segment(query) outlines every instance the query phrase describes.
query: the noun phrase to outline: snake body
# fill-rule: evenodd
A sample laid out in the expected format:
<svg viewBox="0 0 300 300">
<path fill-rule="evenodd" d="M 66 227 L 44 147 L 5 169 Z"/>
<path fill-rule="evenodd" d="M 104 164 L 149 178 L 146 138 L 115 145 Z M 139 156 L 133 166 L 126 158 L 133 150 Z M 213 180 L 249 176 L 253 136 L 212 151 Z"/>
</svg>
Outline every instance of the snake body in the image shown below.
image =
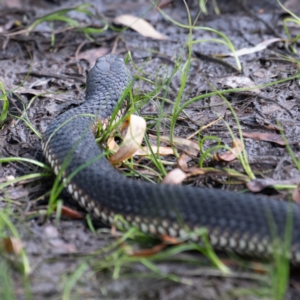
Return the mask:
<svg viewBox="0 0 300 300">
<path fill-rule="evenodd" d="M 76 201 L 97 219 L 101 219 L 106 224 L 111 225 L 115 222 L 114 217 L 119 214 L 126 221 L 124 226 L 135 226 L 144 232 L 158 236 L 170 236 L 180 240 L 189 239 L 201 242 L 201 236 L 196 234 L 198 229 L 206 228 L 210 244 L 217 249 L 234 251 L 238 253 L 253 256 L 270 258 L 274 250 L 273 243 L 275 236 L 284 239 L 288 220 L 292 221 L 291 231 L 291 249 L 288 255 L 292 262 L 298 264 L 300 260 L 300 206 L 281 200 L 274 200 L 264 197 L 259 198 L 250 194 L 241 194 L 213 189 L 156 184 L 129 179 L 122 175 L 109 163 L 96 143 L 92 128 L 100 120 L 109 119 L 117 104 L 119 99 L 131 80 L 131 76 L 122 59 L 112 55 L 108 55 L 97 59 L 96 63 L 87 76 L 86 101 L 80 106 L 69 110 L 55 118 L 48 127 L 43 138 L 42 146 L 45 157 L 52 167 L 56 175 L 61 176 L 65 187 Z"/>
</svg>

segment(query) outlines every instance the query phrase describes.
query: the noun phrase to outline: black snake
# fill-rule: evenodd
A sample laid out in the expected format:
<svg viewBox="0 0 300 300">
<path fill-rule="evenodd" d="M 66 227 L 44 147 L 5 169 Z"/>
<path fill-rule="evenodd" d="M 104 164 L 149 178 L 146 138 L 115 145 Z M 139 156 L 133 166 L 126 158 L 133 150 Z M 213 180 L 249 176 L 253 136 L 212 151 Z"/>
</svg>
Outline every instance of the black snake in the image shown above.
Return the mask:
<svg viewBox="0 0 300 300">
<path fill-rule="evenodd" d="M 291 250 L 288 255 L 293 263 L 300 263 L 300 206 L 280 200 L 276 201 L 265 197 L 257 197 L 250 194 L 241 194 L 213 189 L 157 184 L 128 179 L 119 173 L 107 160 L 95 141 L 93 130 L 100 120 L 109 119 L 125 89 L 131 81 L 131 76 L 122 59 L 112 55 L 108 55 L 97 59 L 96 63 L 87 76 L 86 99 L 83 104 L 60 115 L 49 125 L 44 135 L 42 146 L 45 155 L 56 175 L 61 174 L 65 187 L 76 201 L 96 218 L 109 225 L 113 225 L 116 214 L 122 216 L 125 221 L 125 227 L 134 226 L 138 228 L 143 232 L 159 236 L 167 235 L 180 240 L 189 239 L 196 241 L 202 240 L 196 233 L 198 228 L 206 228 L 210 243 L 215 249 L 230 250 L 247 255 L 263 257 L 271 257 L 274 250 L 273 243 L 275 236 L 284 239 L 287 221 L 290 217 L 292 221 L 291 232 Z"/>
</svg>

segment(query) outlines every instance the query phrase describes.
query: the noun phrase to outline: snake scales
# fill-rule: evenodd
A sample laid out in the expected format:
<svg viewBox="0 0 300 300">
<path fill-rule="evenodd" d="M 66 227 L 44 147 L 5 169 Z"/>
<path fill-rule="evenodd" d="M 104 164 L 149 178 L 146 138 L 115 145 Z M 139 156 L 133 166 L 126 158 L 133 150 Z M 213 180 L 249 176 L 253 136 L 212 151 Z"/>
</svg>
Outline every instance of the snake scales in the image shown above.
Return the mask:
<svg viewBox="0 0 300 300">
<path fill-rule="evenodd" d="M 121 95 L 131 80 L 131 76 L 122 59 L 112 55 L 108 55 L 97 59 L 96 63 L 87 76 L 86 99 L 82 105 L 67 111 L 54 119 L 45 132 L 42 145 L 44 155 L 52 167 L 56 175 L 62 174 L 63 182 L 68 191 L 76 201 L 96 218 L 109 225 L 113 223 L 115 215 L 120 215 L 126 220 L 128 225 L 132 225 L 144 232 L 160 236 L 166 235 L 179 239 L 184 239 L 188 237 L 196 241 L 200 240 L 199 236 L 189 234 L 200 228 L 206 228 L 211 245 L 217 249 L 234 251 L 241 254 L 262 257 L 271 257 L 274 250 L 273 243 L 274 237 L 284 238 L 287 221 L 290 216 L 292 223 L 291 250 L 288 255 L 292 262 L 298 264 L 300 260 L 300 206 L 290 203 L 268 199 L 263 197 L 259 198 L 249 194 L 241 194 L 213 189 L 199 188 L 186 186 L 156 185 L 126 178 L 111 166 L 96 143 L 92 129 L 97 121 L 109 118 L 114 110 Z"/>
</svg>

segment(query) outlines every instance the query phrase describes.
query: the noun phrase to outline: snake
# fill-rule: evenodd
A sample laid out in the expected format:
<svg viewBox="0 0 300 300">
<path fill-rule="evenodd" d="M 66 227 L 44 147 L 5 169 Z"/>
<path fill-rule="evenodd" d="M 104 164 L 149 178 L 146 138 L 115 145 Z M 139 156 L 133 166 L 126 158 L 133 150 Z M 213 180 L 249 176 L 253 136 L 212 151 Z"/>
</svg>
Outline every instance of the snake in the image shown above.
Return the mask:
<svg viewBox="0 0 300 300">
<path fill-rule="evenodd" d="M 112 54 L 108 54 L 97 59 L 87 76 L 85 100 L 80 106 L 67 110 L 53 119 L 43 135 L 42 142 L 42 149 L 46 159 L 69 193 L 94 219 L 100 220 L 109 227 L 117 223 L 125 229 L 134 227 L 144 233 L 161 238 L 170 237 L 178 241 L 191 241 L 200 244 L 204 244 L 204 235 L 213 249 L 232 252 L 247 256 L 271 260 L 278 251 L 276 245 L 288 244 L 284 255 L 294 264 L 300 264 L 300 205 L 290 201 L 272 199 L 266 196 L 257 196 L 253 194 L 184 185 L 156 184 L 146 181 L 126 177 L 110 164 L 105 155 L 105 151 L 100 148 L 95 139 L 95 132 L 101 123 L 104 129 L 116 109 L 124 110 L 120 105 L 122 96 L 132 81 L 132 76 L 123 59 Z M 204 228 L 205 235 L 198 234 Z"/>
</svg>

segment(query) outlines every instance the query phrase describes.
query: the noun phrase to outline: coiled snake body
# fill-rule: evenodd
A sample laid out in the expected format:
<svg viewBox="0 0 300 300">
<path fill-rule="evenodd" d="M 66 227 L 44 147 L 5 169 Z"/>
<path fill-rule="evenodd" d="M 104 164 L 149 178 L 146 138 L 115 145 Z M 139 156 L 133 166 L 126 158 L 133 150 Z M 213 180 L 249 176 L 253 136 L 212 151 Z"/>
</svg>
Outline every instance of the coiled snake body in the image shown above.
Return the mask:
<svg viewBox="0 0 300 300">
<path fill-rule="evenodd" d="M 250 194 L 240 194 L 218 190 L 185 186 L 158 185 L 129 179 L 120 174 L 109 163 L 96 143 L 91 129 L 97 120 L 102 120 L 110 117 L 117 104 L 118 100 L 131 80 L 131 76 L 122 59 L 112 55 L 108 55 L 98 59 L 88 75 L 85 102 L 80 106 L 65 112 L 52 121 L 48 127 L 44 136 L 42 146 L 46 158 L 51 165 L 56 175 L 61 174 L 66 188 L 76 201 L 96 218 L 107 224 L 113 224 L 115 214 L 121 215 L 128 224 L 135 226 L 145 233 L 149 233 L 159 236 L 167 235 L 181 240 L 189 237 L 196 241 L 201 238 L 195 234 L 190 234 L 200 228 L 206 228 L 211 245 L 216 249 L 231 250 L 243 254 L 262 257 L 270 257 L 273 252 L 273 241 L 275 237 L 284 238 L 288 218 L 292 219 L 290 260 L 295 263 L 300 263 L 300 206 L 282 201 L 278 201 L 262 197 L 258 198 Z"/>
</svg>

